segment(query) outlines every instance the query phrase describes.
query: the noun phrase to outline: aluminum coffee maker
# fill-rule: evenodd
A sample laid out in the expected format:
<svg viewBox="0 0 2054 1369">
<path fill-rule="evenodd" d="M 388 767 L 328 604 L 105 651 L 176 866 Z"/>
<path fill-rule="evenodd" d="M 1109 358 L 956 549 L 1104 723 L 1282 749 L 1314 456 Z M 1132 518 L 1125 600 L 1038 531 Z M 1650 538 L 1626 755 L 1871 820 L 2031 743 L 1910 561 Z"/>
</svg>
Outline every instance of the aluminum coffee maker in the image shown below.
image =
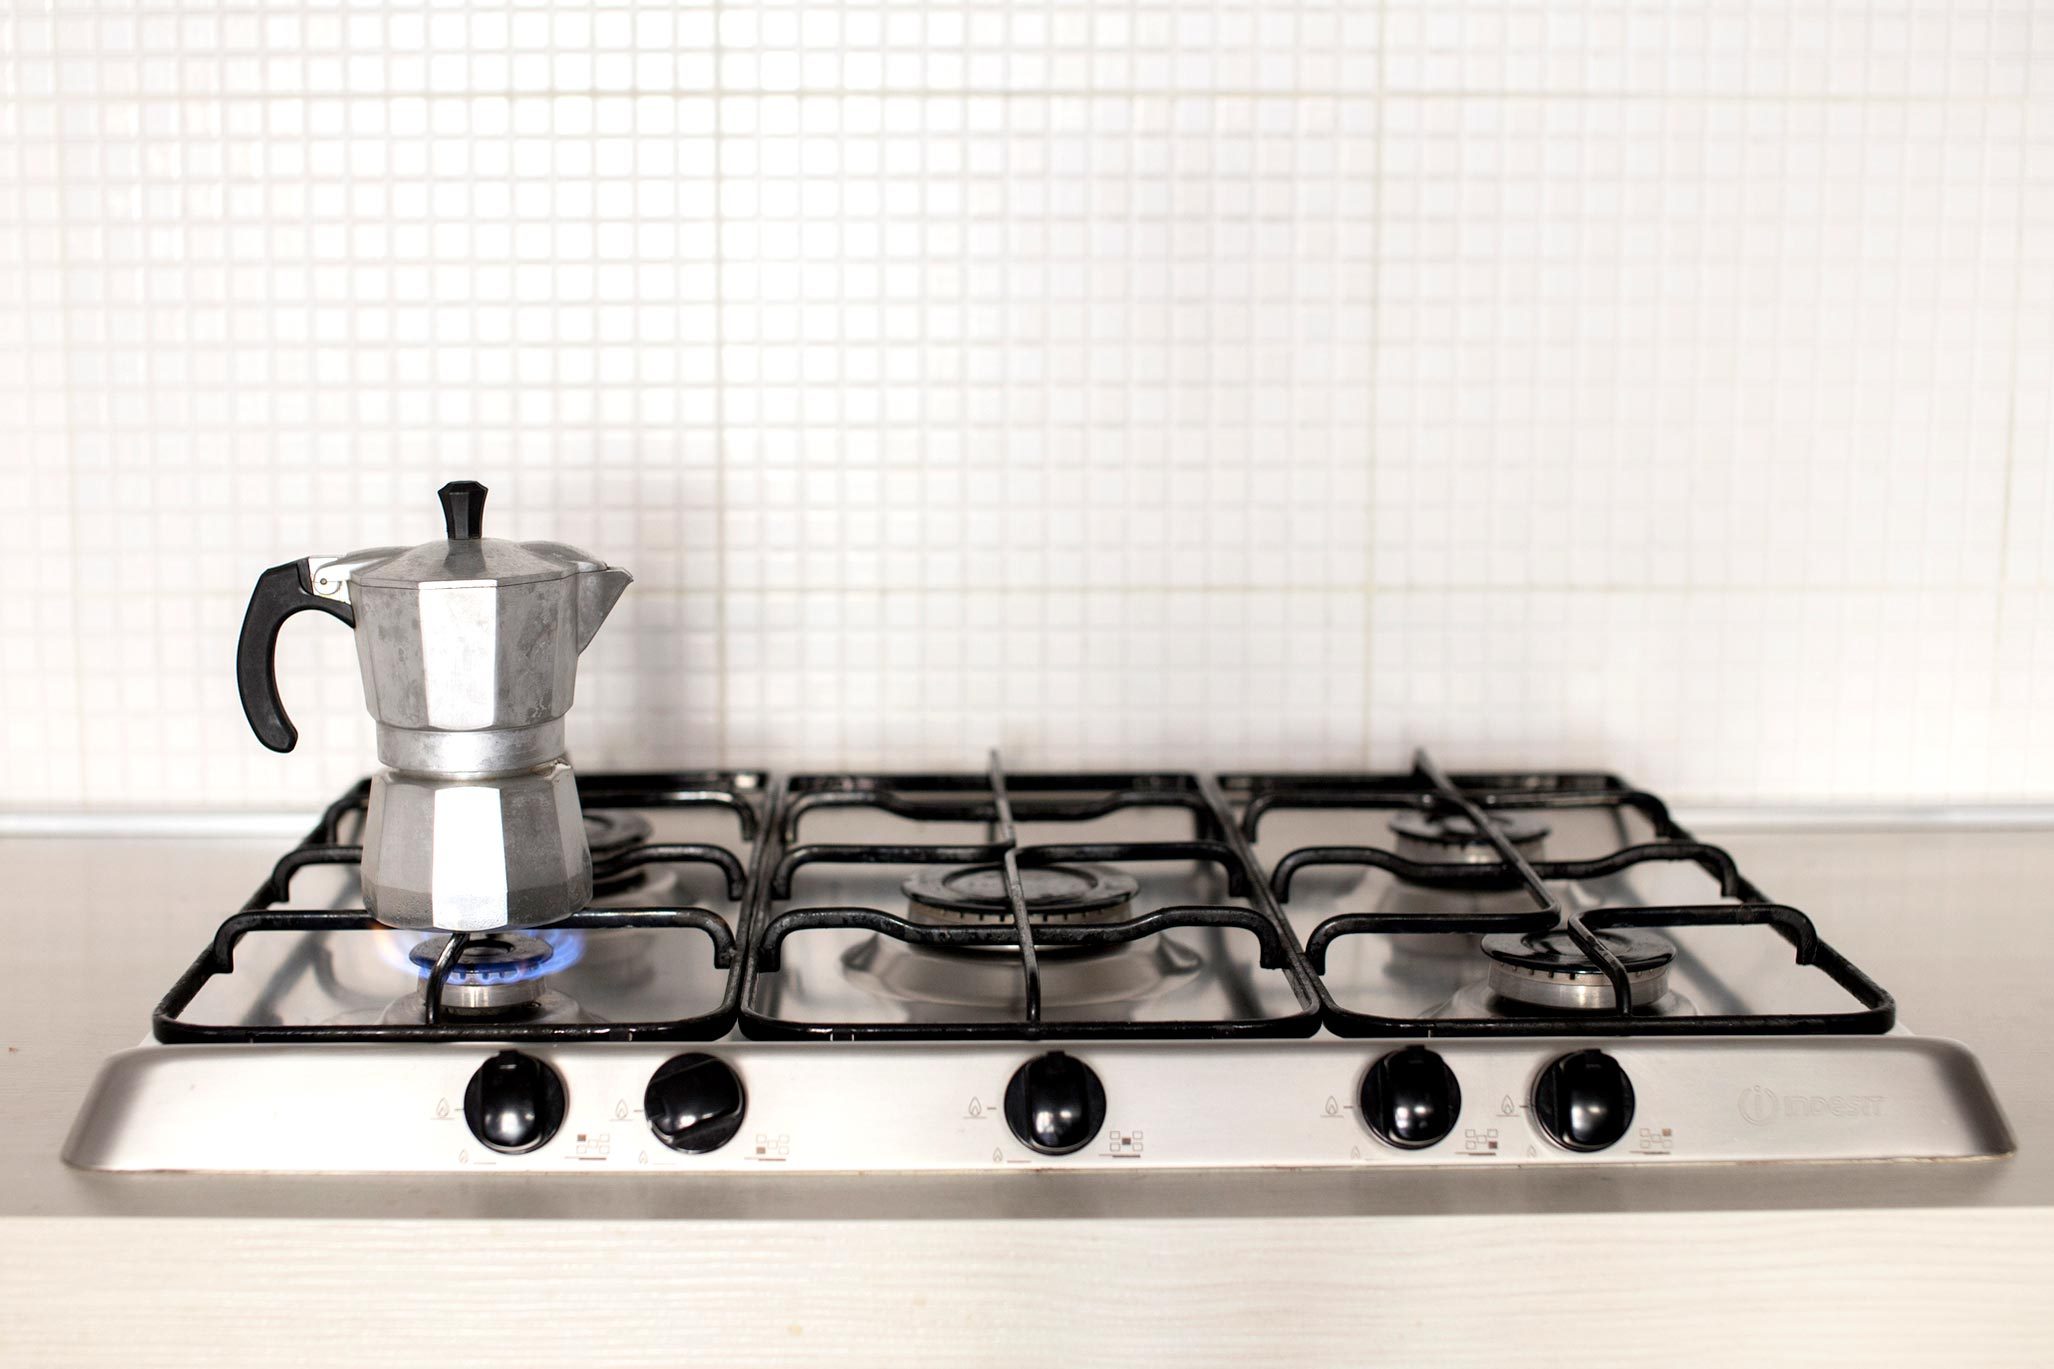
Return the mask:
<svg viewBox="0 0 2054 1369">
<path fill-rule="evenodd" d="M 360 873 L 366 910 L 387 926 L 469 932 L 550 924 L 582 910 L 592 896 L 592 861 L 563 735 L 579 658 L 633 577 L 574 548 L 555 542 L 510 542 L 481 536 L 485 486 L 464 480 L 440 489 L 447 537 L 416 546 L 371 548 L 340 557 L 311 557 L 272 567 L 259 578 L 242 625 L 236 666 L 242 705 L 256 736 L 273 751 L 291 751 L 298 738 L 278 695 L 273 654 L 281 625 L 295 613 L 319 609 L 353 626 L 367 707 L 376 721 L 380 771 L 370 782 Z"/>
</svg>

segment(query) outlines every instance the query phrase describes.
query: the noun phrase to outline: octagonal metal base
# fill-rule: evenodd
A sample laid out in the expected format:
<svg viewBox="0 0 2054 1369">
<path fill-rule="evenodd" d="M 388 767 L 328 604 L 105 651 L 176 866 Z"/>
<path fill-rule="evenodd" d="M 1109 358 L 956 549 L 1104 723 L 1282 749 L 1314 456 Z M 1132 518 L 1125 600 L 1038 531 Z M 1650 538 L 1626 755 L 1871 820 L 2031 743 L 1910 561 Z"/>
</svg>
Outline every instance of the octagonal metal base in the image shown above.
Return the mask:
<svg viewBox="0 0 2054 1369">
<path fill-rule="evenodd" d="M 380 921 L 394 927 L 473 931 L 547 925 L 585 908 L 592 896 L 592 865 L 572 768 L 560 761 L 526 772 L 488 779 L 452 780 L 389 770 L 372 777 L 363 840 L 362 882 L 366 909 Z"/>
</svg>

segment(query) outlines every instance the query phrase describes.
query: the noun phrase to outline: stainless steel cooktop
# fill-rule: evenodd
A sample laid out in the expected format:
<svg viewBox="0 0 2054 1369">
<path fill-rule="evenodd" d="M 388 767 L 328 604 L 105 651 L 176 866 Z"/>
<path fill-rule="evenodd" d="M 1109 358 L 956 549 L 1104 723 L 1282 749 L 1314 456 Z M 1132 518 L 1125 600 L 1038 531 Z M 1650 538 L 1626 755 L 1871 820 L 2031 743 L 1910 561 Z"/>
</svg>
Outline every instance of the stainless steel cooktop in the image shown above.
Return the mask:
<svg viewBox="0 0 2054 1369">
<path fill-rule="evenodd" d="M 145 1044 L 108 1062 L 80 1114 L 65 1156 L 75 1165 L 114 1170 L 318 1171 L 575 1170 L 594 1173 L 1058 1167 L 1343 1167 L 1970 1158 L 2011 1150 L 2003 1116 L 1965 1048 L 1905 1032 L 1890 994 L 1837 952 L 1808 917 L 1756 889 L 1723 851 L 1693 839 L 1654 797 L 1601 773 L 1444 774 L 1423 755 L 1411 772 L 1366 775 L 1008 774 L 996 757 L 982 773 L 910 775 L 714 773 L 579 776 L 597 893 L 585 911 L 548 928 L 457 936 L 383 928 L 363 914 L 355 871 L 363 787 L 340 799 L 164 996 Z"/>
</svg>

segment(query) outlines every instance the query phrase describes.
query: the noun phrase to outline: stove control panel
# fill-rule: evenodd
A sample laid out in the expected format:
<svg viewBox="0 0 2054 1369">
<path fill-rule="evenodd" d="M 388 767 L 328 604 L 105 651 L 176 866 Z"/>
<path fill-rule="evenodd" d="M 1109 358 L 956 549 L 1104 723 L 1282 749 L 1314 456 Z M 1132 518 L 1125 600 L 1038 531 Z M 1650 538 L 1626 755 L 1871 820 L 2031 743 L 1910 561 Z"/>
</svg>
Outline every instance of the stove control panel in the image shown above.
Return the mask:
<svg viewBox="0 0 2054 1369">
<path fill-rule="evenodd" d="M 109 1060 L 67 1145 L 65 1158 L 86 1169 L 215 1172 L 474 1172 L 654 1174 L 1052 1169 L 1489 1167 L 1966 1158 L 2009 1153 L 2012 1137 L 1971 1054 L 1950 1041 L 1892 1035 L 1806 1038 L 1434 1038 L 1430 1040 L 822 1042 L 716 1041 L 699 1050 L 643 1042 L 338 1044 L 311 1049 L 273 1045 L 145 1045 Z"/>
</svg>

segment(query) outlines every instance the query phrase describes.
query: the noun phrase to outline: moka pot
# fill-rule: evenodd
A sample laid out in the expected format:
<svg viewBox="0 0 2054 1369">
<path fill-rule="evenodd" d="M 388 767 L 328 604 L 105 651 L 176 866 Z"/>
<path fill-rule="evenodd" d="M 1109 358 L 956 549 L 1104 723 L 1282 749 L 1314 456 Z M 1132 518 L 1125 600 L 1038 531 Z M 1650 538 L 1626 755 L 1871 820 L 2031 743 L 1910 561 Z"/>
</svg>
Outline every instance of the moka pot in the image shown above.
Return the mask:
<svg viewBox="0 0 2054 1369">
<path fill-rule="evenodd" d="M 377 724 L 378 759 L 386 768 L 372 778 L 362 840 L 361 882 L 366 910 L 388 926 L 468 931 L 550 924 L 583 909 L 592 896 L 592 863 L 564 738 L 564 718 L 572 704 L 578 659 L 633 577 L 560 542 L 511 542 L 481 536 L 485 486 L 464 480 L 441 488 L 446 538 L 412 547 L 386 547 L 288 562 L 263 572 L 253 593 L 239 639 L 237 673 L 243 708 L 260 741 L 275 751 L 290 751 L 298 740 L 275 685 L 274 653 L 280 627 L 293 614 L 315 608 L 353 625 L 366 704 Z"/>
</svg>

